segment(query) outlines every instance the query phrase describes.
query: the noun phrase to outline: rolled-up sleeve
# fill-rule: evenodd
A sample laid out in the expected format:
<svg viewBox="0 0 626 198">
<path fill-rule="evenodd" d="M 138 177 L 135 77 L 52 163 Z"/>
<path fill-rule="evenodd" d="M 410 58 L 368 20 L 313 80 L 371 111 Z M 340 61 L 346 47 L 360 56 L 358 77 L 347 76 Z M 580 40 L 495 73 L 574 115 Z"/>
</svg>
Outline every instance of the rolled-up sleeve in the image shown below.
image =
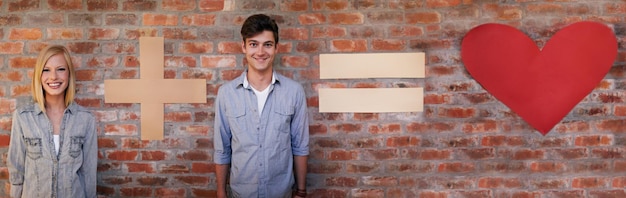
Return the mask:
<svg viewBox="0 0 626 198">
<path fill-rule="evenodd" d="M 296 103 L 294 116 L 291 122 L 291 132 L 292 151 L 293 155 L 300 156 L 304 156 L 309 154 L 309 150 L 308 145 L 309 141 L 308 114 L 306 102 L 306 97 L 303 89 L 300 86 L 297 92 Z"/>
<path fill-rule="evenodd" d="M 215 109 L 214 134 L 214 163 L 219 164 L 230 164 L 231 162 L 232 151 L 231 148 L 231 133 L 229 125 L 226 118 L 224 116 L 224 106 L 223 102 L 225 102 L 224 94 L 224 90 L 220 89 L 219 91 L 214 105 Z"/>
<path fill-rule="evenodd" d="M 90 116 L 89 124 L 84 146 L 84 158 L 82 166 L 79 170 L 83 174 L 79 174 L 84 176 L 85 196 L 91 198 L 95 198 L 97 195 L 96 191 L 97 175 L 97 158 L 98 154 L 97 137 L 97 133 L 95 125 L 95 118 Z"/>
<path fill-rule="evenodd" d="M 11 188 L 10 193 L 11 197 L 19 198 L 22 194 L 24 177 L 26 148 L 23 139 L 23 133 L 19 117 L 19 113 L 20 112 L 16 111 L 13 116 L 9 149 L 8 148 L 7 166 L 9 171 Z"/>
</svg>

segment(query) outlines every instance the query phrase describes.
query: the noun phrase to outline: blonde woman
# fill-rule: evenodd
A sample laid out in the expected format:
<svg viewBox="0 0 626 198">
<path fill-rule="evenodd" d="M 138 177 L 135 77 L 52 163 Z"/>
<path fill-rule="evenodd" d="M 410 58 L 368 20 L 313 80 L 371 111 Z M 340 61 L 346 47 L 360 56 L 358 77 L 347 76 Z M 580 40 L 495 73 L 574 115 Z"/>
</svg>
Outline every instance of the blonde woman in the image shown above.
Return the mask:
<svg viewBox="0 0 626 198">
<path fill-rule="evenodd" d="M 75 88 L 75 80 L 74 69 L 68 50 L 62 46 L 55 45 L 47 47 L 40 52 L 35 66 L 32 84 L 32 91 L 34 102 L 18 108 L 14 113 L 12 122 L 11 137 L 7 161 L 10 175 L 11 191 L 11 197 L 96 197 L 97 136 L 94 116 L 85 109 L 74 102 Z"/>
</svg>

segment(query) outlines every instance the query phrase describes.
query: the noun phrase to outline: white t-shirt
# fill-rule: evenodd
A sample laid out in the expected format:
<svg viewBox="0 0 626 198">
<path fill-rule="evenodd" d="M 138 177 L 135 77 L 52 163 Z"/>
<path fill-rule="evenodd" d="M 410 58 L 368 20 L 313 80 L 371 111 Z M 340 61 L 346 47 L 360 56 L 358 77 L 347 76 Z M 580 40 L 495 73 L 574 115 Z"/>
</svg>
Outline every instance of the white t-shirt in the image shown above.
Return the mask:
<svg viewBox="0 0 626 198">
<path fill-rule="evenodd" d="M 58 135 L 53 135 L 53 139 L 55 147 L 56 154 L 58 155 L 60 146 L 60 136 Z"/>
</svg>

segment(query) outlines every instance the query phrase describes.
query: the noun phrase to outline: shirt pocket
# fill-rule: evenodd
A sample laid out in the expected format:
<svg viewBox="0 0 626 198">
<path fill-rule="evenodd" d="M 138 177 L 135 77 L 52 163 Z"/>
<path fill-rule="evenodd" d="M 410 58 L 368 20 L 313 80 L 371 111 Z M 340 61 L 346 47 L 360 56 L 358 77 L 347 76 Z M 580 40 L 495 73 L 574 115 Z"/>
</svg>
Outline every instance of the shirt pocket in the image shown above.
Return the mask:
<svg viewBox="0 0 626 198">
<path fill-rule="evenodd" d="M 234 132 L 241 132 L 246 130 L 245 112 L 245 108 L 233 108 L 226 111 L 225 114 L 228 120 L 228 123 L 230 127 L 230 130 Z"/>
<path fill-rule="evenodd" d="M 42 157 L 42 139 L 40 138 L 24 138 L 26 145 L 27 149 L 26 150 L 27 156 L 33 160 L 36 160 Z"/>
<path fill-rule="evenodd" d="M 69 154 L 71 157 L 76 158 L 80 156 L 82 152 L 83 145 L 85 140 L 84 136 L 73 136 L 71 137 L 70 138 L 70 149 Z"/>
<path fill-rule="evenodd" d="M 280 132 L 287 133 L 291 132 L 290 131 L 291 121 L 293 117 L 295 111 L 293 106 L 283 106 L 279 105 L 274 108 L 274 112 L 275 116 L 274 115 L 271 121 L 272 123 L 273 121 L 274 128 Z"/>
</svg>

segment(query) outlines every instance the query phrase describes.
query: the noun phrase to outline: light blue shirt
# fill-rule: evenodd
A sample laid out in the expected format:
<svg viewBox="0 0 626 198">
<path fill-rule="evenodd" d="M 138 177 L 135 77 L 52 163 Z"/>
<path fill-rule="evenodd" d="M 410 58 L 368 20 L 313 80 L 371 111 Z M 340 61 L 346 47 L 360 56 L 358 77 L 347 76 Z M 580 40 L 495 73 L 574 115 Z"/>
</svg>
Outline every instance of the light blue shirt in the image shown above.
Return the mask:
<svg viewBox="0 0 626 198">
<path fill-rule="evenodd" d="M 234 197 L 290 197 L 292 187 L 295 181 L 293 170 L 293 156 L 304 156 L 309 154 L 308 146 L 309 136 L 307 110 L 305 92 L 300 84 L 279 74 L 274 73 L 275 82 L 269 86 L 270 92 L 260 117 L 258 111 L 257 99 L 250 85 L 244 82 L 247 72 L 230 82 L 226 83 L 220 87 L 215 104 L 214 143 L 214 163 L 219 164 L 231 164 L 230 173 L 230 185 Z"/>
<path fill-rule="evenodd" d="M 7 160 L 7 164 L 10 176 L 11 190 L 11 197 L 35 197 L 39 198 L 50 197 L 79 197 L 96 198 L 96 179 L 98 150 L 97 143 L 97 133 L 95 123 L 95 117 L 85 109 L 75 103 L 71 103 L 64 112 L 60 128 L 60 150 L 57 156 L 53 140 L 52 126 L 45 113 L 35 104 L 30 104 L 16 110 L 13 117 L 9 150 Z"/>
</svg>

